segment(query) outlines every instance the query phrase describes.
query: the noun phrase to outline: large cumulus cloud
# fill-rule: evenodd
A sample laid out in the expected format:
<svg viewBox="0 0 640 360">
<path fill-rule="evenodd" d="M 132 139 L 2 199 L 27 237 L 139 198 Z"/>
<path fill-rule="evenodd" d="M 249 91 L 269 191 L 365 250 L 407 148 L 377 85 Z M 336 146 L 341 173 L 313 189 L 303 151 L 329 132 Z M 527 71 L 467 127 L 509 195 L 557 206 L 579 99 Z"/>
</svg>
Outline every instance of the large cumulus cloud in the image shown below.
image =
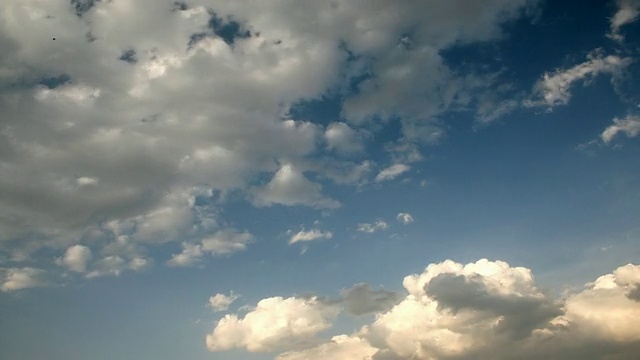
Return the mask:
<svg viewBox="0 0 640 360">
<path fill-rule="evenodd" d="M 593 359 L 634 359 L 640 346 L 640 334 L 635 323 L 640 315 L 639 289 L 640 285 L 640 266 L 628 264 L 561 298 L 553 296 L 537 287 L 530 269 L 512 266 L 502 261 L 489 261 L 485 259 L 464 265 L 450 260 L 430 265 L 422 273 L 406 276 L 403 282 L 407 295 L 404 299 L 396 300 L 397 294 L 385 291 L 373 292 L 364 283 L 344 292 L 344 298 L 329 303 L 353 314 L 353 299 L 362 304 L 371 304 L 375 301 L 382 306 L 369 306 L 375 315 L 374 321 L 353 334 L 336 335 L 327 342 L 304 349 L 280 347 L 284 351 L 277 359 L 335 359 L 346 358 L 371 359 L 537 359 L 541 358 L 558 359 L 570 358 Z M 296 331 L 291 330 L 291 321 L 282 321 L 282 328 L 261 327 L 260 337 L 277 339 L 280 344 L 287 344 L 287 338 L 297 345 L 299 334 L 314 334 L 329 328 L 328 318 L 319 315 L 326 305 L 315 303 L 315 308 L 311 307 L 297 316 L 303 320 L 306 331 L 296 327 Z M 241 321 L 234 315 L 228 315 L 220 321 L 208 339 L 216 338 L 222 344 L 246 344 L 245 332 L 235 333 L 226 330 L 244 328 L 243 324 L 255 315 L 252 311 Z M 263 303 L 282 302 L 282 298 L 270 298 L 259 302 L 257 312 L 270 312 L 270 318 L 287 311 L 288 305 L 278 310 L 259 305 Z M 308 306 L 307 301 L 290 297 L 287 302 Z M 213 347 L 209 349 L 218 350 L 231 347 Z M 306 316 L 307 311 L 318 316 Z M 248 350 L 260 350 L 255 346 Z"/>
</svg>

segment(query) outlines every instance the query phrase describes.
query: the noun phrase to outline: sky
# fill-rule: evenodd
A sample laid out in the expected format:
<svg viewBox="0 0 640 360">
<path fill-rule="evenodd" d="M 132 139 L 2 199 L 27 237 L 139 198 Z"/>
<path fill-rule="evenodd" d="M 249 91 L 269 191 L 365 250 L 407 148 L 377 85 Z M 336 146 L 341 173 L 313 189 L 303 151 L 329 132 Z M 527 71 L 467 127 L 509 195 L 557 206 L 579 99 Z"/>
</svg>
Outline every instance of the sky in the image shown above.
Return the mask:
<svg viewBox="0 0 640 360">
<path fill-rule="evenodd" d="M 155 0 L 3 0 L 0 4 L 0 356 L 3 360 L 212 359 L 340 360 L 463 359 L 636 359 L 640 346 L 640 0 L 433 0 L 411 1 L 361 0 L 177 1 Z"/>
</svg>

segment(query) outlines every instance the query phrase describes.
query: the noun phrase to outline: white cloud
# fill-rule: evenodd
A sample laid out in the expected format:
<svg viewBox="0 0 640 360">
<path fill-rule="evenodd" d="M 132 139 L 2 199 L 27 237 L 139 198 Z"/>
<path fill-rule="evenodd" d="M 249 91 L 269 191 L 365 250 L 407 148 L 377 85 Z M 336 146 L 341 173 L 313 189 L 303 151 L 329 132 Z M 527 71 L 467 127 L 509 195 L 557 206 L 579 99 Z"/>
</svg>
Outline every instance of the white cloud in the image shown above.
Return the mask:
<svg viewBox="0 0 640 360">
<path fill-rule="evenodd" d="M 193 266 L 199 264 L 200 260 L 204 256 L 204 252 L 201 244 L 196 244 L 182 243 L 182 252 L 177 254 L 173 254 L 170 260 L 168 260 L 166 264 L 169 266 L 178 267 L 188 267 Z"/>
<path fill-rule="evenodd" d="M 630 137 L 635 137 L 640 135 L 640 116 L 629 115 L 623 119 L 615 118 L 613 120 L 613 124 L 607 127 L 602 133 L 600 137 L 607 144 L 611 142 L 615 136 L 619 133 L 623 133 Z"/>
<path fill-rule="evenodd" d="M 369 233 L 373 233 L 377 231 L 384 230 L 388 229 L 388 224 L 382 220 L 378 220 L 373 223 L 359 223 L 357 227 L 357 231 Z"/>
<path fill-rule="evenodd" d="M 338 311 L 335 307 L 323 304 L 315 298 L 305 299 L 293 297 L 288 298 L 273 297 L 260 300 L 255 309 L 246 314 L 242 319 L 235 314 L 227 315 L 219 321 L 212 332 L 206 336 L 206 345 L 210 351 L 221 351 L 236 348 L 246 348 L 249 352 L 268 351 L 286 348 L 296 348 L 302 345 L 310 345 L 313 341 L 316 334 L 330 327 L 332 319 L 336 316 Z"/>
<path fill-rule="evenodd" d="M 302 230 L 292 236 L 289 241 L 289 244 L 293 244 L 297 242 L 306 242 L 315 240 L 320 239 L 331 239 L 333 235 L 331 231 L 324 231 L 317 229 L 312 229 L 308 231 Z"/>
<path fill-rule="evenodd" d="M 406 225 L 414 221 L 414 220 L 411 214 L 400 212 L 396 217 L 397 220 L 402 223 Z"/>
<path fill-rule="evenodd" d="M 392 180 L 409 170 L 410 170 L 410 167 L 404 164 L 394 164 L 384 169 L 376 176 L 375 181 L 377 182 L 381 182 L 385 181 Z"/>
<path fill-rule="evenodd" d="M 117 255 L 110 255 L 104 257 L 97 261 L 92 266 L 93 270 L 86 275 L 87 278 L 94 278 L 104 276 L 119 276 L 124 272 L 128 270 L 136 271 L 140 271 L 150 266 L 153 260 L 141 257 L 135 257 L 130 259 L 126 259 Z"/>
<path fill-rule="evenodd" d="M 63 258 L 59 259 L 59 263 L 65 266 L 72 271 L 82 273 L 86 272 L 88 264 L 92 259 L 92 255 L 91 251 L 88 247 L 81 245 L 74 245 L 69 247 L 65 253 Z"/>
<path fill-rule="evenodd" d="M 531 270 L 521 267 L 512 267 L 505 262 L 482 260 L 464 265 L 448 260 L 441 263 L 430 264 L 422 273 L 406 276 L 403 283 L 408 295 L 400 301 L 389 302 L 373 321 L 353 334 L 335 336 L 326 343 L 304 349 L 292 349 L 277 356 L 279 360 L 313 359 L 328 360 L 347 358 L 378 359 L 452 359 L 487 358 L 496 359 L 585 358 L 594 359 L 611 358 L 634 360 L 640 347 L 640 334 L 637 330 L 637 319 L 640 315 L 640 266 L 630 264 L 623 266 L 587 285 L 583 290 L 556 300 L 536 286 Z M 369 293 L 371 288 L 360 284 L 354 287 Z"/>
<path fill-rule="evenodd" d="M 587 81 L 601 74 L 608 74 L 617 77 L 621 70 L 630 64 L 631 59 L 621 57 L 614 55 L 603 56 L 597 50 L 587 56 L 587 61 L 565 70 L 558 70 L 553 73 L 545 73 L 542 78 L 535 84 L 533 99 L 525 100 L 524 105 L 529 107 L 538 106 L 545 106 L 550 109 L 559 105 L 566 105 L 569 101 L 571 97 L 570 89 L 577 81 Z"/>
<path fill-rule="evenodd" d="M 328 149 L 337 151 L 338 153 L 347 155 L 362 152 L 364 148 L 362 136 L 348 125 L 342 122 L 330 123 L 325 132 L 324 136 L 326 140 Z"/>
<path fill-rule="evenodd" d="M 333 337 L 330 341 L 313 348 L 299 351 L 292 351 L 281 354 L 276 357 L 276 360 L 306 360 L 310 359 L 327 360 L 344 360 L 348 359 L 371 360 L 373 355 L 379 350 L 372 346 L 365 340 L 356 336 L 338 335 Z"/>
<path fill-rule="evenodd" d="M 0 73 L 0 139 L 3 157 L 0 174 L 0 219 L 0 245 L 4 252 L 26 254 L 47 245 L 63 256 L 72 239 L 77 244 L 86 232 L 102 231 L 104 237 L 128 235 L 128 245 L 141 254 L 149 246 L 169 242 L 197 244 L 213 230 L 202 223 L 211 220 L 219 203 L 198 207 L 188 202 L 196 190 L 246 192 L 259 174 L 275 174 L 269 185 L 248 193 L 258 207 L 275 204 L 309 206 L 320 209 L 339 207 L 339 201 L 324 193 L 318 179 L 346 184 L 361 184 L 372 164 L 365 159 L 347 163 L 336 162 L 335 155 L 359 155 L 363 131 L 354 124 L 402 117 L 402 136 L 413 142 L 433 141 L 444 133 L 434 116 L 464 103 L 465 84 L 445 64 L 440 51 L 456 44 L 500 38 L 502 23 L 520 17 L 529 0 L 490 0 L 471 4 L 466 1 L 393 3 L 375 0 L 366 8 L 354 2 L 278 1 L 265 3 L 192 1 L 185 11 L 176 11 L 153 0 L 91 2 L 92 8 L 81 11 L 63 1 L 5 0 L 0 7 Z M 367 78 L 353 94 L 345 93 L 340 117 L 350 124 L 334 123 L 327 128 L 297 119 L 285 119 L 293 104 L 343 90 L 365 74 Z M 212 11 L 221 19 L 234 18 L 243 29 L 261 35 L 235 39 L 232 47 L 208 27 Z M 106 255 L 95 264 L 117 270 L 118 257 L 128 264 L 132 258 L 119 253 Z M 130 229 L 126 234 L 111 235 L 103 225 L 114 222 Z M 206 34 L 198 42 L 193 34 Z M 380 180 L 395 176 L 388 171 Z M 349 53 L 359 60 L 348 62 Z"/>
<path fill-rule="evenodd" d="M 303 205 L 312 206 L 318 208 L 335 208 L 340 206 L 339 202 L 330 198 L 324 197 L 321 192 L 322 186 L 307 179 L 304 174 L 296 169 L 290 164 L 285 164 L 277 171 L 270 182 L 265 186 L 255 192 L 254 201 L 258 206 L 269 206 L 273 204 L 278 204 L 290 206 L 299 205 Z"/>
<path fill-rule="evenodd" d="M 202 240 L 202 249 L 215 255 L 219 255 L 230 254 L 239 251 L 245 250 L 247 245 L 254 240 L 254 236 L 248 232 L 240 232 L 234 229 L 226 229 L 217 232 L 214 236 L 206 238 Z"/>
<path fill-rule="evenodd" d="M 611 18 L 610 23 L 611 30 L 609 36 L 613 39 L 621 42 L 624 38 L 620 33 L 620 28 L 624 25 L 634 22 L 637 18 L 640 13 L 640 1 L 636 0 L 617 0 L 616 2 L 618 9 L 614 16 Z"/>
<path fill-rule="evenodd" d="M 9 292 L 23 289 L 36 287 L 46 285 L 42 278 L 45 272 L 43 270 L 29 267 L 24 267 L 22 268 L 0 268 L 0 290 L 4 292 Z"/>
<path fill-rule="evenodd" d="M 209 306 L 217 312 L 226 311 L 231 304 L 237 300 L 240 296 L 230 291 L 229 295 L 219 293 L 209 298 Z"/>
<path fill-rule="evenodd" d="M 584 334 L 599 339 L 622 343 L 627 342 L 640 341 L 640 332 L 638 332 L 636 319 L 640 318 L 640 266 L 629 264 L 618 268 L 612 273 L 601 276 L 594 282 L 587 285 L 586 289 L 577 294 L 569 296 L 565 302 L 566 312 L 559 322 Z"/>
<path fill-rule="evenodd" d="M 242 232 L 232 228 L 217 231 L 213 236 L 207 236 L 201 239 L 199 244 L 194 244 L 186 242 L 182 244 L 182 252 L 172 255 L 171 259 L 166 262 L 166 265 L 173 267 L 189 267 L 199 265 L 203 257 L 208 253 L 214 255 L 226 255 L 245 250 L 248 244 L 254 241 L 254 236 L 250 233 L 246 231 Z"/>
</svg>

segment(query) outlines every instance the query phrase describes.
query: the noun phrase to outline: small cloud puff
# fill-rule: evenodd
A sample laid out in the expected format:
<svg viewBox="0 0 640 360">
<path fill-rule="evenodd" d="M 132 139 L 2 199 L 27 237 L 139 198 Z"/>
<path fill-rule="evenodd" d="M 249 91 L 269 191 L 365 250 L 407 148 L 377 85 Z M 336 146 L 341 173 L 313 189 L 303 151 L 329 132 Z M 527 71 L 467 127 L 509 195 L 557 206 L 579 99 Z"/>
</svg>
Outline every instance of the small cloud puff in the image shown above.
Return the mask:
<svg viewBox="0 0 640 360">
<path fill-rule="evenodd" d="M 43 286 L 47 283 L 42 279 L 46 271 L 40 269 L 28 267 L 24 267 L 22 268 L 0 268 L 0 290 L 3 292 L 10 292 L 30 288 L 41 286 Z"/>
<path fill-rule="evenodd" d="M 376 176 L 375 181 L 380 182 L 392 180 L 411 169 L 410 167 L 404 164 L 394 164 L 384 169 Z"/>
<path fill-rule="evenodd" d="M 213 310 L 217 312 L 222 311 L 226 311 L 232 303 L 236 301 L 240 296 L 232 292 L 227 295 L 219 293 L 209 298 L 209 305 Z"/>
<path fill-rule="evenodd" d="M 396 217 L 397 220 L 402 223 L 406 225 L 414 221 L 414 220 L 411 214 L 400 212 Z"/>
<path fill-rule="evenodd" d="M 635 137 L 640 135 L 640 116 L 629 115 L 623 119 L 615 118 L 613 120 L 613 124 L 609 126 L 604 130 L 600 136 L 604 143 L 609 144 L 617 134 L 622 133 L 629 137 Z"/>
<path fill-rule="evenodd" d="M 378 220 L 373 223 L 359 223 L 357 227 L 357 231 L 362 232 L 369 233 L 373 233 L 381 230 L 385 230 L 388 228 L 388 224 L 384 221 L 380 220 Z"/>
<path fill-rule="evenodd" d="M 289 244 L 293 244 L 299 242 L 307 242 L 319 239 L 330 239 L 333 237 L 333 233 L 329 231 L 324 231 L 317 229 L 312 229 L 308 231 L 302 230 L 292 236 L 289 241 Z"/>
</svg>

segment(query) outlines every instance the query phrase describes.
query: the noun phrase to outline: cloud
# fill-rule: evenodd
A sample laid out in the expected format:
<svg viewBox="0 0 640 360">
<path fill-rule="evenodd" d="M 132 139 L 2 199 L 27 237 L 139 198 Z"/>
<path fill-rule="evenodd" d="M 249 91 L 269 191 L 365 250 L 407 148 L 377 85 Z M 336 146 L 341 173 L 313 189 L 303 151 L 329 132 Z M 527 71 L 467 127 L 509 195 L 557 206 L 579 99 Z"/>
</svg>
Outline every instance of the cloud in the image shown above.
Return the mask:
<svg viewBox="0 0 640 360">
<path fill-rule="evenodd" d="M 269 206 L 275 204 L 279 204 L 288 206 L 305 205 L 320 208 L 335 208 L 340 206 L 339 202 L 330 198 L 324 197 L 321 193 L 322 186 L 307 179 L 302 172 L 298 171 L 291 164 L 285 164 L 277 171 L 270 182 L 264 187 L 255 191 L 254 203 L 259 206 Z"/>
<path fill-rule="evenodd" d="M 81 244 L 86 233 L 95 234 L 102 245 L 124 235 L 140 255 L 149 247 L 169 242 L 194 244 L 174 264 L 187 264 L 206 248 L 200 240 L 218 229 L 210 224 L 222 202 L 212 200 L 208 207 L 194 200 L 206 192 L 227 194 L 238 190 L 258 206 L 308 206 L 318 209 L 337 208 L 341 202 L 321 190 L 332 188 L 322 182 L 361 185 L 372 166 L 371 159 L 362 158 L 363 123 L 388 122 L 400 118 L 401 135 L 410 145 L 406 162 L 420 158 L 416 143 L 435 141 L 445 133 L 435 115 L 466 104 L 467 82 L 448 68 L 440 53 L 451 46 L 501 38 L 502 23 L 522 17 L 522 9 L 536 2 L 528 0 L 489 0 L 470 5 L 467 1 L 396 3 L 375 0 L 367 8 L 353 2 L 281 1 L 261 4 L 197 1 L 172 6 L 149 0 L 126 3 L 115 1 L 65 1 L 3 0 L 0 20 L 0 86 L 0 152 L 2 156 L 0 215 L 0 251 L 25 255 L 47 246 L 61 258 L 70 246 Z M 287 116 L 294 105 L 331 93 L 339 94 L 342 121 L 323 126 Z M 94 265 L 104 269 L 93 274 L 120 273 L 134 257 L 118 253 L 97 258 Z M 266 186 L 254 188 L 255 179 L 269 173 L 274 176 Z M 128 231 L 116 235 L 104 225 L 114 223 Z M 388 180 L 398 175 L 384 170 L 378 180 Z M 355 161 L 344 162 L 337 158 L 348 155 Z M 313 28 L 308 14 L 318 16 Z M 91 245 L 96 257 L 103 249 Z"/>
<path fill-rule="evenodd" d="M 306 360 L 311 359 L 328 360 L 355 359 L 370 360 L 374 354 L 379 350 L 372 346 L 365 340 L 356 336 L 338 335 L 332 338 L 329 342 L 320 345 L 316 347 L 300 351 L 296 351 L 286 352 L 277 356 L 275 360 Z"/>
<path fill-rule="evenodd" d="M 394 292 L 388 291 L 383 289 L 373 290 L 369 284 L 363 283 L 359 283 L 348 289 L 341 291 L 341 298 L 340 302 L 347 313 L 354 315 L 360 315 L 372 313 L 380 313 L 385 312 L 394 306 L 401 300 L 401 296 Z"/>
<path fill-rule="evenodd" d="M 414 221 L 414 220 L 411 214 L 407 213 L 402 213 L 401 211 L 396 217 L 397 220 L 402 223 L 406 225 Z"/>
<path fill-rule="evenodd" d="M 376 176 L 375 181 L 377 182 L 381 182 L 395 179 L 397 177 L 410 169 L 410 167 L 404 164 L 394 164 L 384 169 Z"/>
<path fill-rule="evenodd" d="M 306 299 L 292 297 L 288 298 L 272 297 L 261 300 L 254 309 L 241 318 L 234 314 L 227 315 L 219 321 L 212 332 L 206 336 L 206 344 L 208 349 L 212 351 L 222 351 L 237 348 L 246 348 L 249 352 L 270 351 L 286 348 L 293 348 L 312 344 L 316 334 L 330 327 L 332 319 L 338 314 L 335 307 L 326 305 L 314 298 Z"/>
<path fill-rule="evenodd" d="M 63 258 L 59 259 L 59 264 L 66 266 L 69 270 L 77 272 L 82 273 L 86 272 L 88 264 L 92 259 L 92 255 L 91 251 L 88 247 L 81 245 L 73 245 L 67 249 Z"/>
<path fill-rule="evenodd" d="M 333 235 L 331 231 L 322 231 L 318 229 L 312 229 L 308 231 L 302 230 L 292 236 L 289 241 L 289 244 L 293 244 L 297 242 L 306 242 L 315 240 L 320 239 L 331 239 Z"/>
<path fill-rule="evenodd" d="M 525 101 L 524 105 L 528 107 L 540 106 L 544 106 L 550 109 L 559 105 L 566 105 L 569 101 L 571 97 L 570 90 L 573 84 L 579 81 L 587 81 L 601 74 L 608 74 L 615 77 L 619 75 L 620 71 L 630 64 L 631 59 L 612 55 L 604 56 L 597 51 L 594 51 L 587 56 L 587 61 L 565 70 L 558 70 L 553 73 L 545 73 L 542 78 L 535 84 L 533 98 Z"/>
<path fill-rule="evenodd" d="M 0 290 L 4 292 L 10 292 L 28 288 L 42 286 L 46 284 L 42 278 L 44 274 L 44 270 L 28 267 L 21 268 L 0 268 Z"/>
<path fill-rule="evenodd" d="M 627 360 L 634 360 L 640 347 L 640 336 L 635 321 L 640 315 L 640 302 L 636 297 L 640 283 L 640 266 L 628 264 L 600 277 L 582 290 L 557 298 L 539 289 L 530 270 L 522 267 L 511 267 L 507 262 L 482 260 L 464 265 L 450 260 L 429 265 L 422 273 L 409 275 L 404 278 L 405 297 L 383 290 L 373 291 L 368 284 L 358 284 L 342 293 L 341 299 L 335 301 L 315 302 L 312 307 L 302 306 L 308 300 L 273 298 L 262 300 L 270 306 L 260 306 L 243 319 L 230 315 L 222 319 L 208 339 L 209 349 L 217 350 L 245 347 L 251 351 L 286 350 L 275 358 L 280 360 L 361 358 L 366 359 L 462 359 L 479 358 L 504 359 L 574 358 L 595 359 L 611 358 Z M 289 301 L 282 309 L 286 319 L 294 317 L 288 310 L 292 308 L 305 309 L 298 312 L 316 314 L 315 322 L 303 317 L 309 333 L 315 334 L 330 326 L 329 322 L 335 315 L 324 317 L 316 312 L 327 304 L 342 305 L 350 314 L 376 312 L 375 319 L 351 335 L 337 335 L 319 346 L 309 341 L 309 336 L 301 336 L 302 330 L 293 331 L 291 322 L 283 319 L 277 332 L 271 326 L 259 331 L 260 339 L 271 337 L 278 346 L 267 346 L 259 341 L 249 349 L 249 344 L 256 336 L 252 326 L 259 321 L 248 316 L 255 313 L 272 320 L 275 307 Z M 218 345 L 212 346 L 209 340 L 217 337 Z"/>
<path fill-rule="evenodd" d="M 368 233 L 373 233 L 380 230 L 385 230 L 388 228 L 388 224 L 382 220 L 378 220 L 373 223 L 359 223 L 357 227 L 357 231 Z"/>
<path fill-rule="evenodd" d="M 332 123 L 327 127 L 324 135 L 328 149 L 333 150 L 341 154 L 347 155 L 362 152 L 364 149 L 362 135 L 351 128 L 348 124 L 340 122 Z"/>
<path fill-rule="evenodd" d="M 109 255 L 97 260 L 92 266 L 93 270 L 86 275 L 87 278 L 93 278 L 110 275 L 111 276 L 119 276 L 124 272 L 128 270 L 136 271 L 140 271 L 151 266 L 153 261 L 150 259 L 142 257 L 134 257 L 129 260 L 117 255 Z"/>
<path fill-rule="evenodd" d="M 170 260 L 167 261 L 166 264 L 173 267 L 188 267 L 196 265 L 200 263 L 201 258 L 205 255 L 201 244 L 196 244 L 182 243 L 182 252 L 177 254 L 173 254 Z"/>
<path fill-rule="evenodd" d="M 240 296 L 230 292 L 229 295 L 219 293 L 209 298 L 209 306 L 217 312 L 226 311 L 231 304 L 237 300 Z"/>
<path fill-rule="evenodd" d="M 217 231 L 214 235 L 202 238 L 199 244 L 182 243 L 182 252 L 177 254 L 173 254 L 170 260 L 165 263 L 172 267 L 188 267 L 198 265 L 206 253 L 213 255 L 226 255 L 245 250 L 248 244 L 254 241 L 254 236 L 250 233 L 246 231 L 242 232 L 232 228 Z"/>
<path fill-rule="evenodd" d="M 640 135 L 640 116 L 628 115 L 624 119 L 614 118 L 613 120 L 613 124 L 607 127 L 602 133 L 599 137 L 608 145 L 618 133 L 623 133 L 629 137 L 635 137 Z"/>
<path fill-rule="evenodd" d="M 248 232 L 240 232 L 234 229 L 226 229 L 217 232 L 214 236 L 206 238 L 202 240 L 202 246 L 203 250 L 215 255 L 220 255 L 229 254 L 246 249 L 247 244 L 253 241 L 254 236 Z"/>
<path fill-rule="evenodd" d="M 640 13 L 640 1 L 636 0 L 617 0 L 616 3 L 618 7 L 617 11 L 610 21 L 610 33 L 608 36 L 615 40 L 619 41 L 623 41 L 624 37 L 620 33 L 620 28 L 624 25 L 634 22 L 637 18 Z"/>
</svg>

